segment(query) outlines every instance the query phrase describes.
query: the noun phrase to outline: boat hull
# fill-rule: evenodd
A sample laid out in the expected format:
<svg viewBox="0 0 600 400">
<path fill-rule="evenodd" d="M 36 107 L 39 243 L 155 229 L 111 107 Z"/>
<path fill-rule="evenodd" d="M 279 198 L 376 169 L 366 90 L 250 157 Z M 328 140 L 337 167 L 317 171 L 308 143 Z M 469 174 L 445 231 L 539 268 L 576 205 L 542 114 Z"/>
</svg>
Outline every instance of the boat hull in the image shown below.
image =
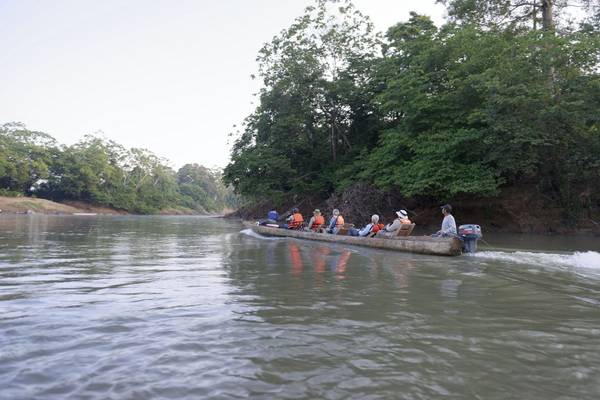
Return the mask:
<svg viewBox="0 0 600 400">
<path fill-rule="evenodd" d="M 322 233 L 318 233 L 260 226 L 255 223 L 245 221 L 243 225 L 262 235 L 280 237 L 287 237 L 324 242 L 330 242 L 384 249 L 411 253 L 450 256 L 456 256 L 461 254 L 461 244 L 458 238 L 434 238 L 426 236 L 417 236 L 386 238 L 372 238 L 348 236 L 344 236 Z"/>
</svg>

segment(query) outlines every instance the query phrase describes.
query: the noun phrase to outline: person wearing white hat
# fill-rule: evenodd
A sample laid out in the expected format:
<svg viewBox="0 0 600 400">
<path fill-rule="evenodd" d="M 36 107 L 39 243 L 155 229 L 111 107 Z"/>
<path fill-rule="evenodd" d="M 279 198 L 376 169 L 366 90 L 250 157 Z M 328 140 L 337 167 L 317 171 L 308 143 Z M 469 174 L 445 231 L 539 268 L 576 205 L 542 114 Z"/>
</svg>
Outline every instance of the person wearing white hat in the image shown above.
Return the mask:
<svg viewBox="0 0 600 400">
<path fill-rule="evenodd" d="M 400 220 L 401 224 L 410 224 L 412 223 L 410 219 L 408 217 L 407 211 L 405 210 L 401 210 L 396 212 L 397 215 Z"/>
<path fill-rule="evenodd" d="M 311 231 L 317 231 L 325 225 L 325 220 L 321 213 L 319 209 L 315 209 L 313 212 L 313 216 L 310 219 L 308 224 L 306 228 L 306 230 Z"/>
<path fill-rule="evenodd" d="M 377 233 L 377 236 L 393 236 L 400 227 L 404 224 L 411 224 L 412 222 L 408 217 L 407 210 L 400 210 L 396 212 L 398 217 L 392 223 L 385 226 L 382 230 Z"/>
</svg>

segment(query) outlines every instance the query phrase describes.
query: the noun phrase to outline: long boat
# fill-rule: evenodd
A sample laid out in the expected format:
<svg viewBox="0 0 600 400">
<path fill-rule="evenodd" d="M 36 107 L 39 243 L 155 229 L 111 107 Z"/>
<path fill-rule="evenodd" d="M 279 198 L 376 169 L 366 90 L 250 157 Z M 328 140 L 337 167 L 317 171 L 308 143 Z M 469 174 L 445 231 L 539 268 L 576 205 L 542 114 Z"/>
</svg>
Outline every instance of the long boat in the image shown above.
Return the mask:
<svg viewBox="0 0 600 400">
<path fill-rule="evenodd" d="M 415 236 L 384 238 L 376 238 L 360 237 L 322 233 L 294 230 L 264 226 L 259 226 L 256 222 L 244 221 L 244 226 L 264 236 L 286 237 L 325 242 L 331 242 L 391 250 L 413 253 L 434 255 L 451 256 L 457 256 L 461 254 L 462 244 L 458 238 L 444 237 L 435 238 L 427 236 Z"/>
</svg>

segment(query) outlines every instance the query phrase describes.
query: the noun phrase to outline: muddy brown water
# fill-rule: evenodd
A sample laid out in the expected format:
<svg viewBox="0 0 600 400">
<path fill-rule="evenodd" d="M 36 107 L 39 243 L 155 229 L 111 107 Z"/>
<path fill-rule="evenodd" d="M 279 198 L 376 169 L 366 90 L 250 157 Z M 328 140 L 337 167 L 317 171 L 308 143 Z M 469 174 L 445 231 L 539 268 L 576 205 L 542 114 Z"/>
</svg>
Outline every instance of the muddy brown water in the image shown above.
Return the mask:
<svg viewBox="0 0 600 400">
<path fill-rule="evenodd" d="M 477 256 L 434 257 L 291 239 L 263 238 L 243 229 L 238 222 L 200 217 L 76 216 L 0 216 L 0 399 L 160 399 L 164 398 L 267 399 L 595 399 L 600 398 L 600 240 L 596 239 L 505 235 L 484 237 L 494 247 L 481 247 Z"/>
</svg>

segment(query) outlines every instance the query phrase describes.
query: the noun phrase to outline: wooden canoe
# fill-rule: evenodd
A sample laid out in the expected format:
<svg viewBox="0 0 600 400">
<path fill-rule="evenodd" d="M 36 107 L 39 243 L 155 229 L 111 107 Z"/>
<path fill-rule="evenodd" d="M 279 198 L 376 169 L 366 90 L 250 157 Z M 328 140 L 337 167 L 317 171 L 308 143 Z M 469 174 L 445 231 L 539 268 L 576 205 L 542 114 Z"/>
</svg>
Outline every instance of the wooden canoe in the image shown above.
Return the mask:
<svg viewBox="0 0 600 400">
<path fill-rule="evenodd" d="M 427 236 L 416 236 L 385 238 L 374 238 L 347 236 L 322 233 L 318 233 L 277 228 L 263 226 L 259 226 L 254 222 L 243 221 L 244 226 L 262 235 L 268 236 L 287 237 L 326 242 L 331 242 L 385 249 L 412 253 L 451 256 L 456 256 L 461 254 L 461 242 L 456 238 L 435 238 Z"/>
</svg>

